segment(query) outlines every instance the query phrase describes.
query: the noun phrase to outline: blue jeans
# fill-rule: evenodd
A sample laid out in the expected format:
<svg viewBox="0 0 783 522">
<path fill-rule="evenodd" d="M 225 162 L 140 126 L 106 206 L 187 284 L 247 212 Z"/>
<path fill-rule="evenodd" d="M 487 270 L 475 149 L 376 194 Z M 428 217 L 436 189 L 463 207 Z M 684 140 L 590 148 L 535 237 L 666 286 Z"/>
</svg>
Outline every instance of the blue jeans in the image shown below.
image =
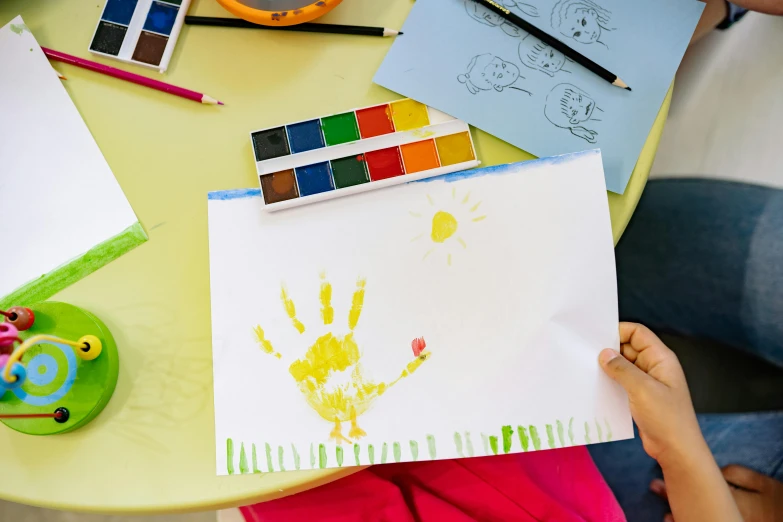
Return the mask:
<svg viewBox="0 0 783 522">
<path fill-rule="evenodd" d="M 654 330 L 673 332 L 697 338 L 710 339 L 747 351 L 783 367 L 783 191 L 731 182 L 680 179 L 650 181 L 635 214 L 616 250 L 620 318 L 645 324 Z M 702 432 L 719 465 L 740 464 L 783 481 L 783 412 L 744 414 L 702 414 L 698 416 Z M 648 490 L 650 480 L 662 477 L 657 463 L 645 454 L 639 437 L 632 440 L 589 446 L 590 452 L 631 522 L 660 522 L 668 509 L 666 503 Z"/>
</svg>

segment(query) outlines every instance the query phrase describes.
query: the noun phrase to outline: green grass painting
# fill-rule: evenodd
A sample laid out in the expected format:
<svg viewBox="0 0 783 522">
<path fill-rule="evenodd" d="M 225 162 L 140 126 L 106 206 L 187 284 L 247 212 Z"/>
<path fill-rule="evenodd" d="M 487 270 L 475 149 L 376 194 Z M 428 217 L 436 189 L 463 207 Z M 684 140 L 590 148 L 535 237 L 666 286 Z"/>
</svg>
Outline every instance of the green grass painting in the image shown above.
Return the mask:
<svg viewBox="0 0 783 522">
<path fill-rule="evenodd" d="M 329 467 L 360 466 L 398 462 L 417 461 L 421 459 L 437 460 L 439 453 L 442 458 L 462 458 L 506 454 L 613 441 L 612 429 L 607 419 L 594 419 L 582 422 L 583 434 L 577 434 L 575 428 L 575 417 L 541 425 L 500 425 L 497 431 L 488 433 L 454 432 L 447 442 L 446 447 L 438 448 L 435 435 L 425 434 L 418 439 L 410 439 L 406 441 L 393 441 L 362 445 L 355 443 L 345 446 L 314 442 L 309 445 L 310 469 L 324 469 Z M 296 470 L 301 470 L 300 448 L 296 444 L 280 445 L 257 441 L 253 442 L 227 438 L 225 443 L 226 469 L 227 474 L 241 474 L 286 471 L 286 462 Z M 476 434 L 481 438 L 482 445 L 477 454 L 472 439 Z M 262 459 L 266 461 L 266 470 L 259 469 L 259 463 Z M 375 452 L 380 443 L 380 455 Z"/>
</svg>

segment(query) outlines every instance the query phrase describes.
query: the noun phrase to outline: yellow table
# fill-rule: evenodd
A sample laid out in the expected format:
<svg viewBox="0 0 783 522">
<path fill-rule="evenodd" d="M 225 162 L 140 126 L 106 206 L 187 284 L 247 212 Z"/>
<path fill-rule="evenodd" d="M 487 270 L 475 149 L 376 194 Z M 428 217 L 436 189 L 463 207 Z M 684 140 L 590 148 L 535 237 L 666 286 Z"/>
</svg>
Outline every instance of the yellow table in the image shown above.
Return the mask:
<svg viewBox="0 0 783 522">
<path fill-rule="evenodd" d="M 294 493 L 350 474 L 350 469 L 226 477 L 216 477 L 212 390 L 207 221 L 207 191 L 257 186 L 248 131 L 399 98 L 370 82 L 392 39 L 185 26 L 165 80 L 211 95 L 227 103 L 224 107 L 206 106 L 63 64 L 54 65 L 69 78 L 65 84 L 150 237 L 150 241 L 54 297 L 88 309 L 102 318 L 114 334 L 122 358 L 116 393 L 104 412 L 91 425 L 75 433 L 38 439 L 0 428 L 0 498 L 52 508 L 129 513 L 198 510 L 234 506 Z M 86 50 L 103 6 L 104 0 L 0 1 L 0 26 L 21 13 L 41 45 L 117 66 L 119 62 L 92 57 Z M 624 196 L 609 194 L 614 236 L 618 239 L 631 216 L 645 184 L 670 103 L 667 97 Z M 409 0 L 347 0 L 322 21 L 400 27 L 413 3 Z M 489 166 L 533 157 L 477 130 L 475 135 L 480 157 Z M 195 0 L 190 14 L 222 16 L 227 14 L 212 0 Z M 155 77 L 159 73 L 119 63 L 123 67 Z"/>
</svg>

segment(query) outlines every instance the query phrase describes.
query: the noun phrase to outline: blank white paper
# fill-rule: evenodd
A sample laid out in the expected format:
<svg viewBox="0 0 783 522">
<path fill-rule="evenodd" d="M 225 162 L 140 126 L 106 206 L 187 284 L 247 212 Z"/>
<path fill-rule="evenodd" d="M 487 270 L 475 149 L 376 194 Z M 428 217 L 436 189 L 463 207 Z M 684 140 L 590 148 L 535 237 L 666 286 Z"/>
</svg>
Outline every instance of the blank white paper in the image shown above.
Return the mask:
<svg viewBox="0 0 783 522">
<path fill-rule="evenodd" d="M 101 152 L 52 67 L 21 17 L 17 17 L 0 30 L 0 222 L 4 223 L 2 235 L 3 262 L 0 271 L 0 299 L 25 287 L 34 293 L 37 281 L 58 267 L 72 263 L 71 268 L 82 273 L 89 271 L 78 263 L 87 263 L 91 269 L 111 259 L 100 259 L 100 255 L 117 256 L 116 248 L 87 260 L 79 259 L 90 249 L 119 237 L 130 227 L 137 225 L 136 238 L 144 236 L 137 219 Z M 57 284 L 41 280 L 53 290 L 60 290 Z"/>
</svg>

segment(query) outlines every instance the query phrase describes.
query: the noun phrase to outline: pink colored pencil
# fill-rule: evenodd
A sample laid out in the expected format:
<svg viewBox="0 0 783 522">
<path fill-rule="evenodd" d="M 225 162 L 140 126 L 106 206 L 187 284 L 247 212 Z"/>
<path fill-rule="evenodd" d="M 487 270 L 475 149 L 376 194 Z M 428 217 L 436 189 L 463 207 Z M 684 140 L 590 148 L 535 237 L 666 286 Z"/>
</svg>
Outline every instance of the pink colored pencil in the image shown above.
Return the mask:
<svg viewBox="0 0 783 522">
<path fill-rule="evenodd" d="M 80 67 L 164 92 L 205 104 L 217 105 L 223 105 L 223 103 L 208 95 L 173 85 L 92 61 L 77 57 L 48 48 L 42 47 L 43 51 L 48 58 Z"/>
</svg>

